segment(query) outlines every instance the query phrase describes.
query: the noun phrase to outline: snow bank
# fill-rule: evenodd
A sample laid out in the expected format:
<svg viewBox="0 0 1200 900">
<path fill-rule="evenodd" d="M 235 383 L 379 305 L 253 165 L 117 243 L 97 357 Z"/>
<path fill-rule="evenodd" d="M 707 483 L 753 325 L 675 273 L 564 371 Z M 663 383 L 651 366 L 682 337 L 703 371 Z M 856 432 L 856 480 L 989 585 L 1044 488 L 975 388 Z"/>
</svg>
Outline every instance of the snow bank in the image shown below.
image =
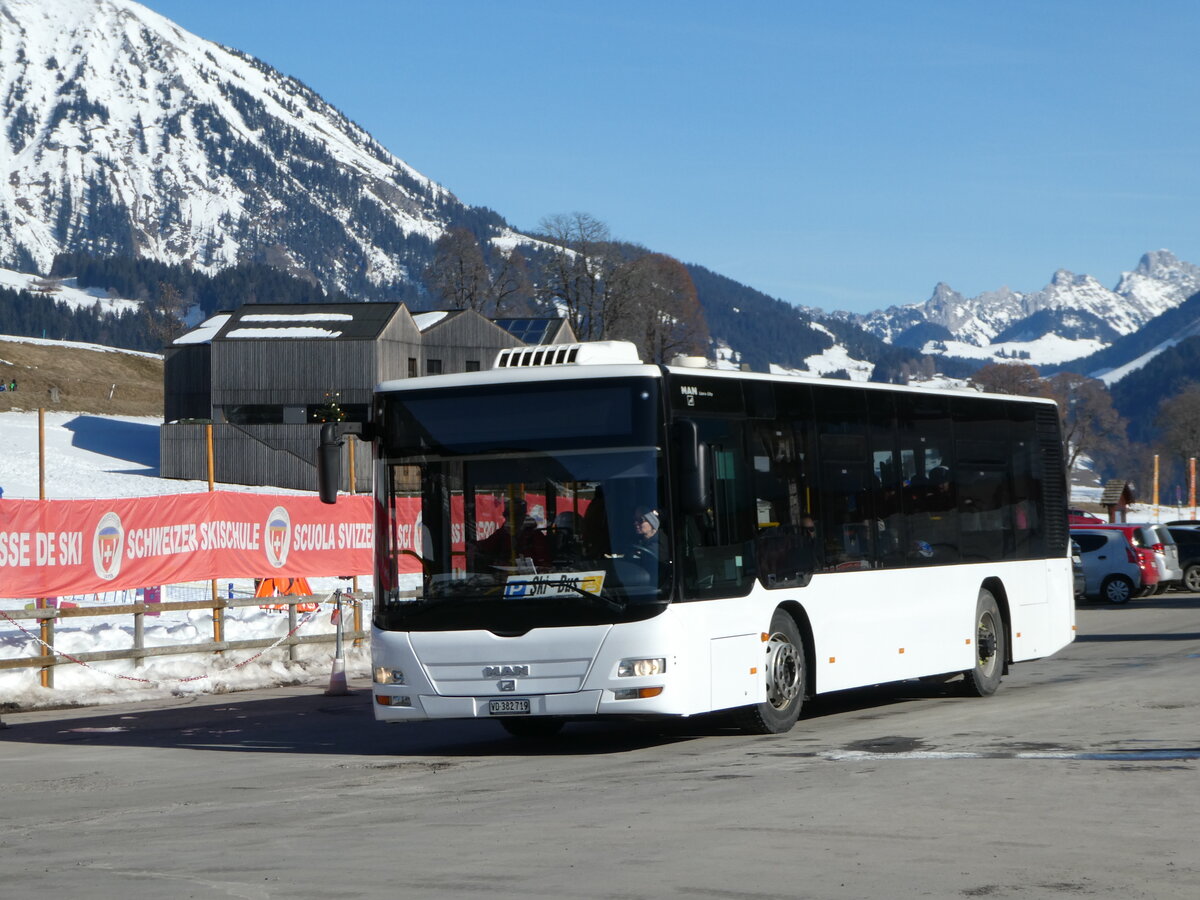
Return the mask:
<svg viewBox="0 0 1200 900">
<path fill-rule="evenodd" d="M 296 647 L 297 661 L 288 664 L 286 648 L 178 655 L 148 658 L 140 668 L 128 660 L 56 665 L 53 689 L 41 688 L 37 668 L 0 670 L 0 708 L 11 704 L 24 708 L 64 704 L 93 704 L 310 682 L 317 686 L 329 679 L 334 646 L 326 643 Z M 53 412 L 45 415 L 47 499 L 69 499 L 132 497 L 206 491 L 207 482 L 158 479 L 159 418 L 115 417 Z M 2 412 L 0 426 L 6 452 L 0 455 L 0 513 L 5 498 L 36 499 L 39 495 L 37 413 Z M 122 615 L 57 619 L 54 643 L 59 652 L 76 654 L 132 648 L 134 617 Z M 145 618 L 145 647 L 212 641 L 213 629 L 210 609 L 166 612 Z M 280 639 L 288 633 L 288 614 L 252 607 L 227 609 L 224 630 L 225 640 Z M 36 621 L 0 619 L 0 659 L 40 655 Z M 163 602 L 210 599 L 212 587 L 207 583 L 165 586 Z M 84 607 L 136 602 L 136 591 L 58 598 Z M 326 605 L 301 625 L 298 635 L 334 634 L 331 605 Z M 346 670 L 352 676 L 365 676 L 369 670 L 369 650 L 346 645 Z M 253 581 L 242 579 L 220 581 L 221 596 L 253 596 Z M 311 588 L 321 596 L 352 585 L 339 578 L 309 578 Z M 0 610 L 20 610 L 33 604 L 29 598 L 0 598 Z M 302 493 L 275 488 L 220 485 L 222 490 L 280 493 Z M 371 578 L 359 578 L 359 589 L 371 591 Z M 348 606 L 344 614 L 349 627 L 352 614 Z M 364 610 L 364 621 L 370 622 L 370 606 Z"/>
</svg>

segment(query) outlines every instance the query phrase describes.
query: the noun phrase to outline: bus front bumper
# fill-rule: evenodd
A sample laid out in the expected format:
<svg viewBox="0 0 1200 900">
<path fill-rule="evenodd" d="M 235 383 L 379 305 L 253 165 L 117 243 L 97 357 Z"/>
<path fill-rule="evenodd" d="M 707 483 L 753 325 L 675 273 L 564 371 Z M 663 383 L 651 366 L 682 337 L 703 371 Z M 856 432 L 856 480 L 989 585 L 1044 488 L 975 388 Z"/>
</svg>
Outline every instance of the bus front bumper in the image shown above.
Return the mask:
<svg viewBox="0 0 1200 900">
<path fill-rule="evenodd" d="M 602 715 L 679 715 L 681 710 L 671 708 L 663 696 L 633 699 L 617 699 L 612 690 L 587 690 L 562 694 L 462 697 L 451 697 L 407 693 L 399 688 L 375 689 L 373 705 L 376 719 L 382 722 L 407 722 L 434 719 L 486 719 L 525 718 L 542 716 L 578 718 Z"/>
</svg>

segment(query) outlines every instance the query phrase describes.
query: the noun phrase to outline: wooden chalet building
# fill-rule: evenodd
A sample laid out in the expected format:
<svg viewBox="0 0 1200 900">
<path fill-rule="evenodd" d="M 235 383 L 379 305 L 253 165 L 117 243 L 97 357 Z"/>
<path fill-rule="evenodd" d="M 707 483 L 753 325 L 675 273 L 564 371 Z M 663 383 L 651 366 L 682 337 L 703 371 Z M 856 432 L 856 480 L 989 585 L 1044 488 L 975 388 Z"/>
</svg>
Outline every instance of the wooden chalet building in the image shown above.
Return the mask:
<svg viewBox="0 0 1200 900">
<path fill-rule="evenodd" d="M 531 345 L 575 342 L 575 335 L 564 318 L 514 318 L 491 320 L 471 310 L 411 313 L 403 303 L 347 303 L 290 305 L 248 304 L 233 312 L 218 314 L 176 340 L 166 351 L 164 365 L 164 423 L 161 434 L 161 477 L 201 480 L 207 479 L 206 425 L 213 425 L 214 477 L 217 482 L 316 490 L 315 459 L 320 427 L 326 421 L 365 421 L 375 385 L 385 380 L 490 368 L 498 350 Z M 360 491 L 371 489 L 370 456 L 361 446 L 355 456 L 355 482 Z M 349 488 L 349 466 L 343 465 L 343 488 Z"/>
</svg>

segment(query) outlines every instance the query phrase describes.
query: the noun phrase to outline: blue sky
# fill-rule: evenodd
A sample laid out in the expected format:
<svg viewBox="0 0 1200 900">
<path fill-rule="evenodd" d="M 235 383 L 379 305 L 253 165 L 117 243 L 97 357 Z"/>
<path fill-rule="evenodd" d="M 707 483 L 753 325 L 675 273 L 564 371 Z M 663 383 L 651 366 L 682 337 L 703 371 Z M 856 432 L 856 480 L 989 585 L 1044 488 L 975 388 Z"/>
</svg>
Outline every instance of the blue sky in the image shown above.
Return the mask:
<svg viewBox="0 0 1200 900">
<path fill-rule="evenodd" d="M 1200 2 L 858 2 L 830 3 L 626 2 L 346 0 L 150 0 L 145 4 L 198 35 L 242 50 L 303 81 L 373 134 L 386 148 L 469 203 L 493 208 L 518 228 L 531 229 L 546 215 L 583 210 L 605 221 L 614 235 L 707 267 L 794 304 L 861 311 L 926 300 L 938 280 L 969 296 L 1001 287 L 1037 291 L 1059 267 L 1094 275 L 1109 288 L 1149 250 L 1164 248 L 1200 265 L 1200 52 Z"/>
</svg>

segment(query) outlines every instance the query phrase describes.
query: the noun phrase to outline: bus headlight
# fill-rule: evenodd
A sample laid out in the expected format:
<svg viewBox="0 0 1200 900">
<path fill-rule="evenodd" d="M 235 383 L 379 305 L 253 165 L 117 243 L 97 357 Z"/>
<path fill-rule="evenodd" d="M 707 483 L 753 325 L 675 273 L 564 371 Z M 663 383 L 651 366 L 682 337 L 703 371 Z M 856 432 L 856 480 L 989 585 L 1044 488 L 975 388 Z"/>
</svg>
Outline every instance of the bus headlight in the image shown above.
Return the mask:
<svg viewBox="0 0 1200 900">
<path fill-rule="evenodd" d="M 664 673 L 666 668 L 666 658 L 636 658 L 621 660 L 618 666 L 617 673 L 618 677 L 650 676 Z"/>
<path fill-rule="evenodd" d="M 406 683 L 404 673 L 400 670 L 384 666 L 378 666 L 373 669 L 373 683 L 393 685 L 398 684 L 402 685 Z"/>
</svg>

